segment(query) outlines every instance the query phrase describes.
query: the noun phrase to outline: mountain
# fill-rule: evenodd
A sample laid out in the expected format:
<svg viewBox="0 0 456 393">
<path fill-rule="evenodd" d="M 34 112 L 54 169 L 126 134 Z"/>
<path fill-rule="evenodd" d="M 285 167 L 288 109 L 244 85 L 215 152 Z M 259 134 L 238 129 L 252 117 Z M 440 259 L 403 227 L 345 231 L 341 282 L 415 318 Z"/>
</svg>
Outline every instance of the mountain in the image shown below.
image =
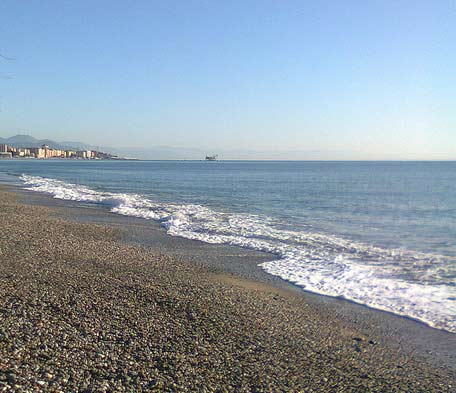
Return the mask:
<svg viewBox="0 0 456 393">
<path fill-rule="evenodd" d="M 74 141 L 66 141 L 58 142 L 47 139 L 37 139 L 29 135 L 16 135 L 8 138 L 0 138 L 0 144 L 6 144 L 13 147 L 41 147 L 44 143 L 54 149 L 71 150 L 94 150 L 106 152 L 124 157 L 132 157 L 144 159 L 162 160 L 197 159 L 203 159 L 208 153 L 200 149 L 192 148 L 183 148 L 164 146 L 155 146 L 148 148 L 117 148 L 101 146 L 96 146 Z"/>
<path fill-rule="evenodd" d="M 31 136 L 27 135 L 17 135 L 7 138 L 0 138 L 0 144 L 6 144 L 13 147 L 40 147 L 45 144 L 55 149 L 70 150 L 96 150 L 93 146 L 78 142 L 58 142 L 47 139 L 37 139 Z"/>
<path fill-rule="evenodd" d="M 368 160 L 371 158 L 362 152 L 350 151 L 325 151 L 299 150 L 293 151 L 269 150 L 231 149 L 206 149 L 187 147 L 154 146 L 138 148 L 130 147 L 118 148 L 102 146 L 95 146 L 79 142 L 68 141 L 62 142 L 58 142 L 46 139 L 40 140 L 28 135 L 18 135 L 8 138 L 0 138 L 0 142 L 15 147 L 39 147 L 45 144 L 55 149 L 70 150 L 95 150 L 117 155 L 123 157 L 131 157 L 140 159 L 155 160 L 204 160 L 206 155 L 219 154 L 219 159 L 226 160 L 349 160 L 354 158 L 364 160 Z"/>
</svg>

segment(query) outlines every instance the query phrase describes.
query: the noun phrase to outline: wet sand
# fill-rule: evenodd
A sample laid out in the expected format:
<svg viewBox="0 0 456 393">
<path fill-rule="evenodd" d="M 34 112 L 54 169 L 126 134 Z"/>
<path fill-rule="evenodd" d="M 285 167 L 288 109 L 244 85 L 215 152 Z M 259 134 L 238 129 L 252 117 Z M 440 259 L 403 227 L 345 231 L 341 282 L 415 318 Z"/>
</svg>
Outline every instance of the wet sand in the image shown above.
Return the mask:
<svg viewBox="0 0 456 393">
<path fill-rule="evenodd" d="M 265 273 L 256 265 L 272 256 L 234 247 L 208 245 L 198 242 L 170 237 L 154 222 L 114 215 L 100 208 L 56 200 L 36 193 L 14 192 L 12 188 L 2 187 L 0 193 L 0 314 L 0 389 L 13 390 L 145 390 L 191 391 L 199 389 L 237 391 L 293 391 L 306 389 L 313 391 L 453 391 L 455 384 L 455 335 L 429 328 L 423 324 L 341 300 L 306 293 L 276 277 Z"/>
</svg>

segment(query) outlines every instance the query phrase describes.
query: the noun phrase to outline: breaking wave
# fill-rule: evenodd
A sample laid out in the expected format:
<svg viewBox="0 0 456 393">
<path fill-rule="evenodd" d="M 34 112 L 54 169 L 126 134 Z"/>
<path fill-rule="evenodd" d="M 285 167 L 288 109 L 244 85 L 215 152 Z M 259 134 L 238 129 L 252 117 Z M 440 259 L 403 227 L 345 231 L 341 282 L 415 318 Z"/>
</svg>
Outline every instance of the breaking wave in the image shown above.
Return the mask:
<svg viewBox="0 0 456 393">
<path fill-rule="evenodd" d="M 218 211 L 196 204 L 179 204 L 158 202 L 137 194 L 101 192 L 84 186 L 36 176 L 22 175 L 21 178 L 27 189 L 46 193 L 60 199 L 96 203 L 108 206 L 113 213 L 159 221 L 166 229 L 168 234 L 215 244 L 228 244 L 271 253 L 276 256 L 275 260 L 259 264 L 265 271 L 289 281 L 311 292 L 348 299 L 375 308 L 420 320 L 436 328 L 456 332 L 456 266 L 448 257 L 399 249 L 385 249 L 358 243 L 329 235 L 285 229 L 273 218 L 249 214 L 233 213 Z"/>
</svg>

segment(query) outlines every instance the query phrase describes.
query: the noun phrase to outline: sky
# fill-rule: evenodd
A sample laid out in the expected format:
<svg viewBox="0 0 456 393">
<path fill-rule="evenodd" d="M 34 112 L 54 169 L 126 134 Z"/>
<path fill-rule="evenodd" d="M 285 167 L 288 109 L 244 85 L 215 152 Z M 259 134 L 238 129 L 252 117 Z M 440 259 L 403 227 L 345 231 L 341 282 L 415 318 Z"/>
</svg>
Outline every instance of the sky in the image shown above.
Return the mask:
<svg viewBox="0 0 456 393">
<path fill-rule="evenodd" d="M 255 158 L 270 158 L 279 152 L 293 151 L 293 158 L 306 158 L 343 159 L 456 159 L 456 1 L 385 0 L 229 1 L 131 1 L 1 0 L 0 6 L 0 59 L 0 136 L 5 137 L 20 133 L 62 141 L 75 140 L 95 145 L 146 149 L 156 146 L 203 149 L 211 153 L 230 151 L 233 157 L 239 152 L 257 151 Z"/>
</svg>

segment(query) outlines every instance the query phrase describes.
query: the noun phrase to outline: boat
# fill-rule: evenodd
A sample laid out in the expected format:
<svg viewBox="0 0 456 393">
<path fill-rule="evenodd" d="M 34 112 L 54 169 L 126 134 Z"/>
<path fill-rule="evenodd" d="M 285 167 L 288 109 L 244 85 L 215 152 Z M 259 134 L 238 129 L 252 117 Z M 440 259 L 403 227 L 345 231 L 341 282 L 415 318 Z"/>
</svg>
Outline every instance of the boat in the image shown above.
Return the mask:
<svg viewBox="0 0 456 393">
<path fill-rule="evenodd" d="M 213 155 L 211 156 L 206 156 L 205 159 L 207 161 L 216 161 L 218 156 L 219 155 Z"/>
</svg>

